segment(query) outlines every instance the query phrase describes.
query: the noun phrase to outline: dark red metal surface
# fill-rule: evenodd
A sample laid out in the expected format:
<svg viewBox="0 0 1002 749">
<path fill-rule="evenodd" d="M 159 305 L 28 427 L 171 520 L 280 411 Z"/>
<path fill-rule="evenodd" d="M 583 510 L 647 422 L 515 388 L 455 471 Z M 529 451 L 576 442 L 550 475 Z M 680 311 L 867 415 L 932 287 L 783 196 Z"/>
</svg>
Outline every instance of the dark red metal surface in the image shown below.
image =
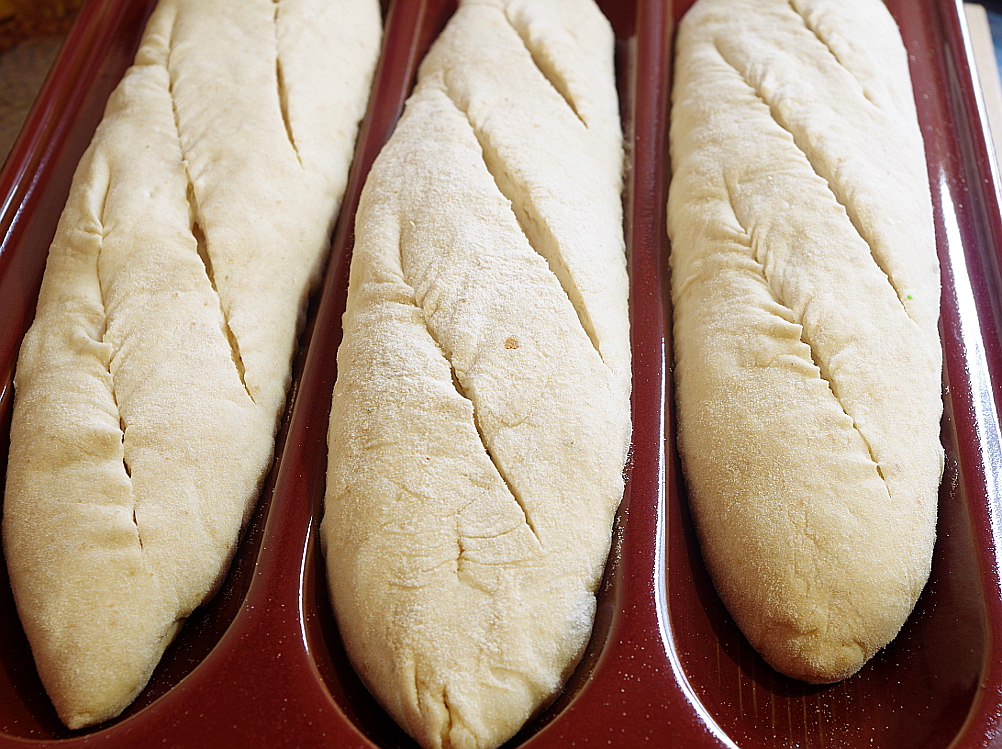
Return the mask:
<svg viewBox="0 0 1002 749">
<path fill-rule="evenodd" d="M 805 685 L 773 673 L 745 642 L 717 598 L 699 557 L 674 448 L 664 208 L 669 170 L 666 145 L 672 31 L 690 0 L 599 0 L 617 32 L 619 76 L 630 161 L 625 206 L 632 284 L 634 446 L 629 480 L 590 647 L 561 697 L 509 744 L 534 749 L 574 747 L 751 747 L 954 749 L 1002 746 L 1002 587 L 998 552 L 1002 539 L 1002 449 L 997 414 L 1002 401 L 1002 280 L 999 272 L 1002 220 L 967 60 L 957 6 L 948 0 L 888 0 L 909 49 L 921 123 L 926 138 L 944 282 L 942 328 L 946 358 L 943 438 L 948 452 L 938 540 L 931 582 L 901 636 L 851 680 L 827 687 Z M 0 579 L 0 747 L 314 747 L 408 749 L 416 747 L 369 696 L 347 662 L 328 603 L 313 531 L 323 490 L 326 424 L 351 249 L 353 212 L 367 169 L 395 123 L 423 53 L 453 10 L 455 0 L 394 0 L 387 13 L 386 42 L 322 291 L 315 301 L 295 367 L 295 384 L 277 445 L 276 465 L 220 595 L 191 617 L 137 702 L 114 722 L 76 733 L 62 727 L 42 690 L 5 579 Z M 109 93 L 130 61 L 154 0 L 89 0 L 0 176 L 0 378 L 0 458 L 5 465 L 11 399 L 9 383 L 21 337 L 30 321 L 47 249 L 77 160 L 92 135 Z"/>
</svg>

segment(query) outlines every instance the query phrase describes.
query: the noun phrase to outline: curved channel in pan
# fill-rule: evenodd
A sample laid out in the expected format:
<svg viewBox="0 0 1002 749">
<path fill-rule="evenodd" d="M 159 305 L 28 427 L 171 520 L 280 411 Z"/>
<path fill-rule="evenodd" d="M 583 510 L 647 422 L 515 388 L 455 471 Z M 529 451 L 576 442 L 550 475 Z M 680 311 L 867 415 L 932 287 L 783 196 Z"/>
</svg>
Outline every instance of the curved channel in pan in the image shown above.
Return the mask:
<svg viewBox="0 0 1002 749">
<path fill-rule="evenodd" d="M 743 747 L 794 745 L 814 747 L 979 747 L 997 712 L 999 690 L 993 662 L 997 661 L 1000 602 L 993 527 L 997 527 L 998 427 L 991 384 L 1000 376 L 996 325 L 999 318 L 997 261 L 990 250 L 998 236 L 997 205 L 985 205 L 970 185 L 983 185 L 990 176 L 983 142 L 974 142 L 982 127 L 965 100 L 971 97 L 956 9 L 948 4 L 922 6 L 891 0 L 887 3 L 898 21 L 910 54 L 920 120 L 926 143 L 944 288 L 941 327 L 945 354 L 943 440 L 948 460 L 941 491 L 938 536 L 930 582 L 899 636 L 856 675 L 838 684 L 817 687 L 784 677 L 769 667 L 744 639 L 719 600 L 702 562 L 680 479 L 671 485 L 667 563 L 670 621 L 683 674 L 711 722 L 730 740 Z M 681 17 L 686 4 L 678 3 L 675 16 Z"/>
</svg>

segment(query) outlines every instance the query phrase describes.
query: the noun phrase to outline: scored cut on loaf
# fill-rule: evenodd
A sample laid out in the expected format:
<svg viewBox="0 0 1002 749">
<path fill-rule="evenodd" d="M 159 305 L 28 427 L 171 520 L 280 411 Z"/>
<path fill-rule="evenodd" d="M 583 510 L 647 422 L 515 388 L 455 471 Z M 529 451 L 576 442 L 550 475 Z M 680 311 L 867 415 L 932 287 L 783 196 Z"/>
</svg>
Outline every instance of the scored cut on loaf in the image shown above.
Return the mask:
<svg viewBox="0 0 1002 749">
<path fill-rule="evenodd" d="M 48 257 L 36 314 L 18 357 L 3 523 L 4 548 L 17 605 L 43 683 L 67 727 L 79 728 L 115 717 L 138 695 L 184 618 L 219 586 L 270 465 L 305 303 L 323 267 L 381 39 L 381 11 L 376 0 L 252 0 L 161 0 L 147 24 L 134 64 L 117 87 L 78 169 Z"/>
<path fill-rule="evenodd" d="M 361 197 L 330 422 L 327 491 L 321 533 L 333 606 L 349 656 L 365 683 L 396 721 L 425 747 L 486 748 L 502 744 L 558 692 L 588 642 L 595 609 L 595 593 L 608 555 L 630 435 L 630 350 L 621 198 L 623 157 L 610 25 L 590 0 L 490 0 L 462 3 L 420 67 L 418 83 L 392 136 L 374 163 Z"/>
<path fill-rule="evenodd" d="M 682 20 L 678 34 L 670 129 L 672 177 L 668 202 L 679 450 L 704 557 L 722 599 L 752 645 L 780 672 L 812 683 L 846 679 L 894 637 L 911 611 L 929 575 L 943 458 L 939 437 L 941 411 L 941 349 L 938 336 L 939 280 L 928 176 L 904 47 L 893 17 L 879 0 L 699 0 Z"/>
</svg>

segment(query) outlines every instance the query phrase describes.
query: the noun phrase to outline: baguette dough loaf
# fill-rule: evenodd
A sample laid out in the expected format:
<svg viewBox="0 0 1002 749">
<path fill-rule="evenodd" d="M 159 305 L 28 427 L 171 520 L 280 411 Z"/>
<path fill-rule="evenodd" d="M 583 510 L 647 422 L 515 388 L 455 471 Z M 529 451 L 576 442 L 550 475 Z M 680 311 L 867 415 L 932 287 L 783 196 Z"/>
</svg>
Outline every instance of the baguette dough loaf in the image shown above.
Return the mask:
<svg viewBox="0 0 1002 749">
<path fill-rule="evenodd" d="M 618 503 L 629 436 L 630 353 L 621 197 L 622 142 L 613 72 L 612 30 L 590 0 L 492 0 L 462 3 L 423 63 L 416 88 L 392 137 L 374 164 L 361 199 L 330 425 L 326 511 L 321 530 L 333 603 L 349 656 L 367 685 L 399 723 L 425 747 L 495 747 L 510 737 L 558 691 L 587 644 Z"/>
<path fill-rule="evenodd" d="M 270 463 L 301 316 L 326 254 L 382 36 L 380 10 L 375 0 L 252 0 L 162 0 L 150 19 L 134 63 L 110 99 L 104 118 L 79 166 L 49 254 L 35 320 L 24 340 L 19 358 L 4 509 L 3 541 L 16 601 L 43 681 L 63 721 L 73 729 L 115 717 L 140 692 L 183 619 L 212 593 L 222 578 Z"/>
<path fill-rule="evenodd" d="M 941 412 L 941 351 L 938 336 L 939 282 L 927 171 L 905 53 L 894 20 L 878 0 L 699 0 L 679 28 L 671 126 L 673 179 L 668 200 L 679 446 L 703 553 L 721 597 L 753 646 L 779 671 L 814 683 L 845 679 L 893 637 L 909 614 L 929 574 L 943 457 L 938 435 Z"/>
</svg>

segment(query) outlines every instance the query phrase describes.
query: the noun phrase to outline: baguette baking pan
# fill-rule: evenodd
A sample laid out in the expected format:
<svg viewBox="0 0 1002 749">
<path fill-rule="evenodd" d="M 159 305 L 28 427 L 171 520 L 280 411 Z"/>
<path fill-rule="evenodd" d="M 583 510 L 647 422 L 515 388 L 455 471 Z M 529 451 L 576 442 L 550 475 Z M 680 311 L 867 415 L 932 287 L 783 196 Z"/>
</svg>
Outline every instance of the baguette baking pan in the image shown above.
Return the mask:
<svg viewBox="0 0 1002 749">
<path fill-rule="evenodd" d="M 747 645 L 719 601 L 699 557 L 674 448 L 664 208 L 670 170 L 665 147 L 674 27 L 691 0 L 599 0 L 616 31 L 622 109 L 630 162 L 625 200 L 632 283 L 635 431 L 629 478 L 590 646 L 561 696 L 506 746 L 539 749 L 574 747 L 753 747 L 946 749 L 1002 746 L 1002 444 L 998 415 L 1002 402 L 1002 256 L 1002 229 L 996 183 L 969 66 L 960 8 L 953 0 L 888 0 L 909 49 L 921 125 L 926 141 L 943 280 L 942 328 L 945 353 L 943 437 L 947 462 L 932 579 L 899 637 L 857 675 L 838 685 L 812 686 L 781 677 Z M 324 483 L 326 423 L 350 257 L 354 208 L 368 166 L 391 131 L 425 50 L 454 10 L 454 0 L 393 0 L 386 9 L 386 41 L 323 287 L 314 302 L 294 371 L 295 378 L 268 483 L 221 593 L 190 618 L 136 703 L 115 721 L 76 733 L 63 728 L 41 687 L 5 576 L 0 579 L 0 747 L 312 747 L 412 749 L 416 746 L 369 696 L 347 662 L 327 600 L 314 532 Z M 88 0 L 0 176 L 0 464 L 6 464 L 13 370 L 21 338 L 32 318 L 45 257 L 77 160 L 92 136 L 108 95 L 130 62 L 154 0 Z"/>
</svg>

